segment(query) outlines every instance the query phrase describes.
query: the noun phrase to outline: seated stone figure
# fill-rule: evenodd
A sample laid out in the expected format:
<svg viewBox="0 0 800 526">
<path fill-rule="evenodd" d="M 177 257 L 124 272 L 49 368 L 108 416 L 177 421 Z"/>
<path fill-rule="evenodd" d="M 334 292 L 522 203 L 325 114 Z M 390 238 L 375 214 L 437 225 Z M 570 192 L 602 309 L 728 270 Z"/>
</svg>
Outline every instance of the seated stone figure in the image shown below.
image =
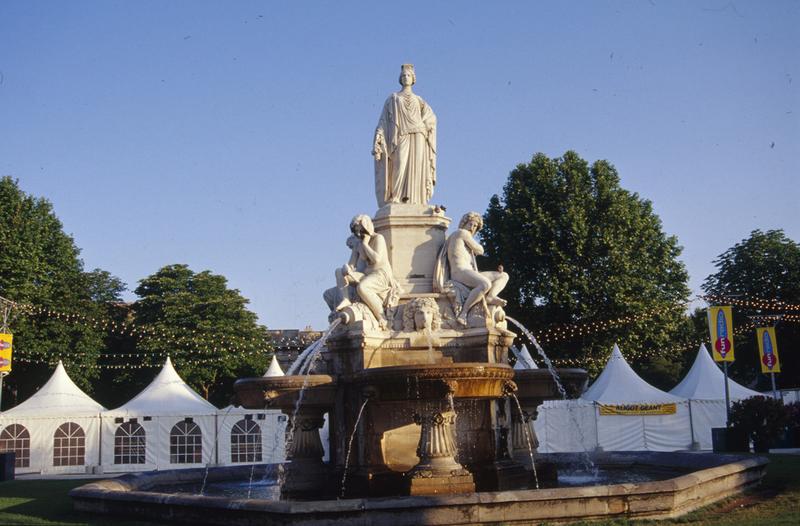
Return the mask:
<svg viewBox="0 0 800 526">
<path fill-rule="evenodd" d="M 467 317 L 470 309 L 483 300 L 486 304 L 501 307 L 506 305 L 506 301 L 498 296 L 508 282 L 509 276 L 500 268 L 496 271 L 478 271 L 475 255 L 483 255 L 485 249 L 473 238 L 483 226 L 482 216 L 475 212 L 468 212 L 462 218 L 459 224 L 459 229 L 448 237 L 440 252 L 434 275 L 434 291 L 447 294 L 453 303 L 457 323 L 464 328 L 468 326 Z"/>
<path fill-rule="evenodd" d="M 361 302 L 367 306 L 377 321 L 380 329 L 387 330 L 389 326 L 384 308 L 392 309 L 397 303 L 399 296 L 399 287 L 393 277 L 385 239 L 382 235 L 375 232 L 370 216 L 362 214 L 353 218 L 350 225 L 351 235 L 346 244 L 351 248 L 351 258 L 341 269 L 336 270 L 337 286 L 327 290 L 323 296 L 333 315 L 356 302 Z"/>
<path fill-rule="evenodd" d="M 363 272 L 366 267 L 366 261 L 359 260 L 357 251 L 355 248 L 357 239 L 353 234 L 346 239 L 346 246 L 351 249 L 351 255 L 348 261 L 342 267 L 335 270 L 335 278 L 336 286 L 328 289 L 323 293 L 323 297 L 331 312 L 330 318 L 347 306 L 351 305 L 353 301 L 357 301 L 356 287 L 358 282 L 363 276 Z"/>
</svg>

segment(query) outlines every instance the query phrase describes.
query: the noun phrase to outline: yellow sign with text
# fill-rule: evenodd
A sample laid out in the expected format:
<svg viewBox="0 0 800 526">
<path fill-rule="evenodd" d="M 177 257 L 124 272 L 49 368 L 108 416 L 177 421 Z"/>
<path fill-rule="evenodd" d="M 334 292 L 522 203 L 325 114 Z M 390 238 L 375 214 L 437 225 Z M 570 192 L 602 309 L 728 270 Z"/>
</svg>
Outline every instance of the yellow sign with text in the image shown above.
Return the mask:
<svg viewBox="0 0 800 526">
<path fill-rule="evenodd" d="M 624 416 L 647 415 L 670 415 L 676 413 L 676 403 L 656 404 L 633 404 L 611 405 L 599 404 L 599 415 L 604 416 L 619 415 Z"/>
<path fill-rule="evenodd" d="M 0 333 L 0 372 L 11 372 L 11 367 L 13 334 Z"/>
<path fill-rule="evenodd" d="M 760 355 L 761 368 L 763 373 L 780 373 L 780 362 L 778 354 L 778 350 L 774 327 L 757 328 L 756 331 Z"/>
<path fill-rule="evenodd" d="M 714 361 L 719 362 L 734 362 L 734 356 L 733 325 L 732 312 L 732 308 L 728 306 L 708 307 L 708 319 L 711 338 L 712 354 Z"/>
</svg>

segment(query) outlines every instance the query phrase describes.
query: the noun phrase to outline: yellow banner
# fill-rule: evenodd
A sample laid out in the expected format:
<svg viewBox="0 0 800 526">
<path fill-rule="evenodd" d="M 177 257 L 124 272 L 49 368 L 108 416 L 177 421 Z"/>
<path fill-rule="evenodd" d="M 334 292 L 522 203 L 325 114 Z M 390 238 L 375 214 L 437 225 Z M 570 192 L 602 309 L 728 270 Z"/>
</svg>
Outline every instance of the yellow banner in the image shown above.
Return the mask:
<svg viewBox="0 0 800 526">
<path fill-rule="evenodd" d="M 645 415 L 668 415 L 676 413 L 676 403 L 668 403 L 664 404 L 635 404 L 613 405 L 599 404 L 599 414 L 603 416 L 620 415 L 624 416 Z"/>
<path fill-rule="evenodd" d="M 711 339 L 712 355 L 715 362 L 734 362 L 734 356 L 733 327 L 732 310 L 730 306 L 708 307 L 708 319 Z"/>
<path fill-rule="evenodd" d="M 10 372 L 11 370 L 12 347 L 13 335 L 11 334 L 0 333 L 0 372 Z"/>
<path fill-rule="evenodd" d="M 780 373 L 780 362 L 778 352 L 777 342 L 775 334 L 775 330 L 772 326 L 767 328 L 756 328 L 756 334 L 760 355 L 761 368 L 763 373 Z"/>
</svg>

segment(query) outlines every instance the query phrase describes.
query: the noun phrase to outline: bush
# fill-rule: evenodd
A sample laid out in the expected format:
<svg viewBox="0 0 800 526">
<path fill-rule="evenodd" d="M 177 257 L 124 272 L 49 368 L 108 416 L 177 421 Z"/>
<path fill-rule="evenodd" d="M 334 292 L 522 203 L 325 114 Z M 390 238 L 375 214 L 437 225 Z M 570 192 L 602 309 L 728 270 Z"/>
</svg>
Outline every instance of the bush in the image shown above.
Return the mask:
<svg viewBox="0 0 800 526">
<path fill-rule="evenodd" d="M 785 409 L 787 417 L 787 421 L 786 426 L 790 429 L 800 429 L 800 402 L 794 402 L 785 405 Z"/>
<path fill-rule="evenodd" d="M 759 396 L 735 402 L 732 406 L 730 420 L 733 427 L 743 430 L 754 443 L 755 451 L 765 451 L 782 433 L 788 421 L 788 413 L 787 409 L 780 400 Z"/>
</svg>

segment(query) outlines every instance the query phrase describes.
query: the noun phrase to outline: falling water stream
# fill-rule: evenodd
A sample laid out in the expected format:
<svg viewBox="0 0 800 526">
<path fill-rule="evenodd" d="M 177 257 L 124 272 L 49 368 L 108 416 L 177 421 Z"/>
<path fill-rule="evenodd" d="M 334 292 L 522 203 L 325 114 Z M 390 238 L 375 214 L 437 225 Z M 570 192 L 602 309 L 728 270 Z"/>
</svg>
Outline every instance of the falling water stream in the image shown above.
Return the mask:
<svg viewBox="0 0 800 526">
<path fill-rule="evenodd" d="M 436 363 L 434 352 L 434 343 L 431 328 L 427 326 L 422 329 L 427 339 L 428 345 L 428 354 L 431 365 L 432 364 Z"/>
<path fill-rule="evenodd" d="M 526 336 L 536 349 L 538 353 L 542 358 L 549 372 L 553 379 L 558 390 L 561 395 L 563 400 L 567 401 L 568 397 L 567 393 L 561 382 L 558 374 L 550 359 L 542 348 L 533 334 L 524 326 L 518 321 L 506 315 L 505 319 L 509 321 L 519 328 Z M 584 432 L 568 404 L 567 411 L 579 436 L 580 443 L 583 450 L 582 457 L 586 470 L 596 475 L 598 469 L 591 459 L 588 450 L 586 449 Z"/>
<path fill-rule="evenodd" d="M 538 476 L 534 460 L 532 441 L 530 434 L 529 422 L 525 422 L 524 413 L 518 398 L 514 393 L 509 393 L 515 402 L 520 414 L 520 420 L 523 425 L 525 433 L 524 433 L 528 447 L 530 460 L 535 482 L 535 488 L 539 490 L 539 485 Z"/>
<path fill-rule="evenodd" d="M 365 407 L 369 401 L 367 397 L 362 404 L 359 411 L 351 434 L 349 438 L 347 451 L 345 459 L 344 468 L 341 484 L 340 498 L 344 498 L 346 490 L 346 482 L 352 449 L 354 438 Z"/>
<path fill-rule="evenodd" d="M 336 318 L 330 325 L 320 339 L 310 345 L 295 361 L 289 369 L 289 374 L 299 369 L 299 374 L 305 376 L 303 384 L 300 388 L 293 412 L 290 419 L 287 424 L 289 427 L 286 433 L 285 448 L 287 458 L 290 451 L 296 429 L 296 417 L 299 412 L 311 374 L 320 356 L 325 343 L 330 335 L 337 326 L 341 323 L 341 319 Z M 285 468 L 279 467 L 278 481 L 281 488 L 285 482 Z M 304 355 L 307 357 L 304 364 L 301 359 Z"/>
</svg>

